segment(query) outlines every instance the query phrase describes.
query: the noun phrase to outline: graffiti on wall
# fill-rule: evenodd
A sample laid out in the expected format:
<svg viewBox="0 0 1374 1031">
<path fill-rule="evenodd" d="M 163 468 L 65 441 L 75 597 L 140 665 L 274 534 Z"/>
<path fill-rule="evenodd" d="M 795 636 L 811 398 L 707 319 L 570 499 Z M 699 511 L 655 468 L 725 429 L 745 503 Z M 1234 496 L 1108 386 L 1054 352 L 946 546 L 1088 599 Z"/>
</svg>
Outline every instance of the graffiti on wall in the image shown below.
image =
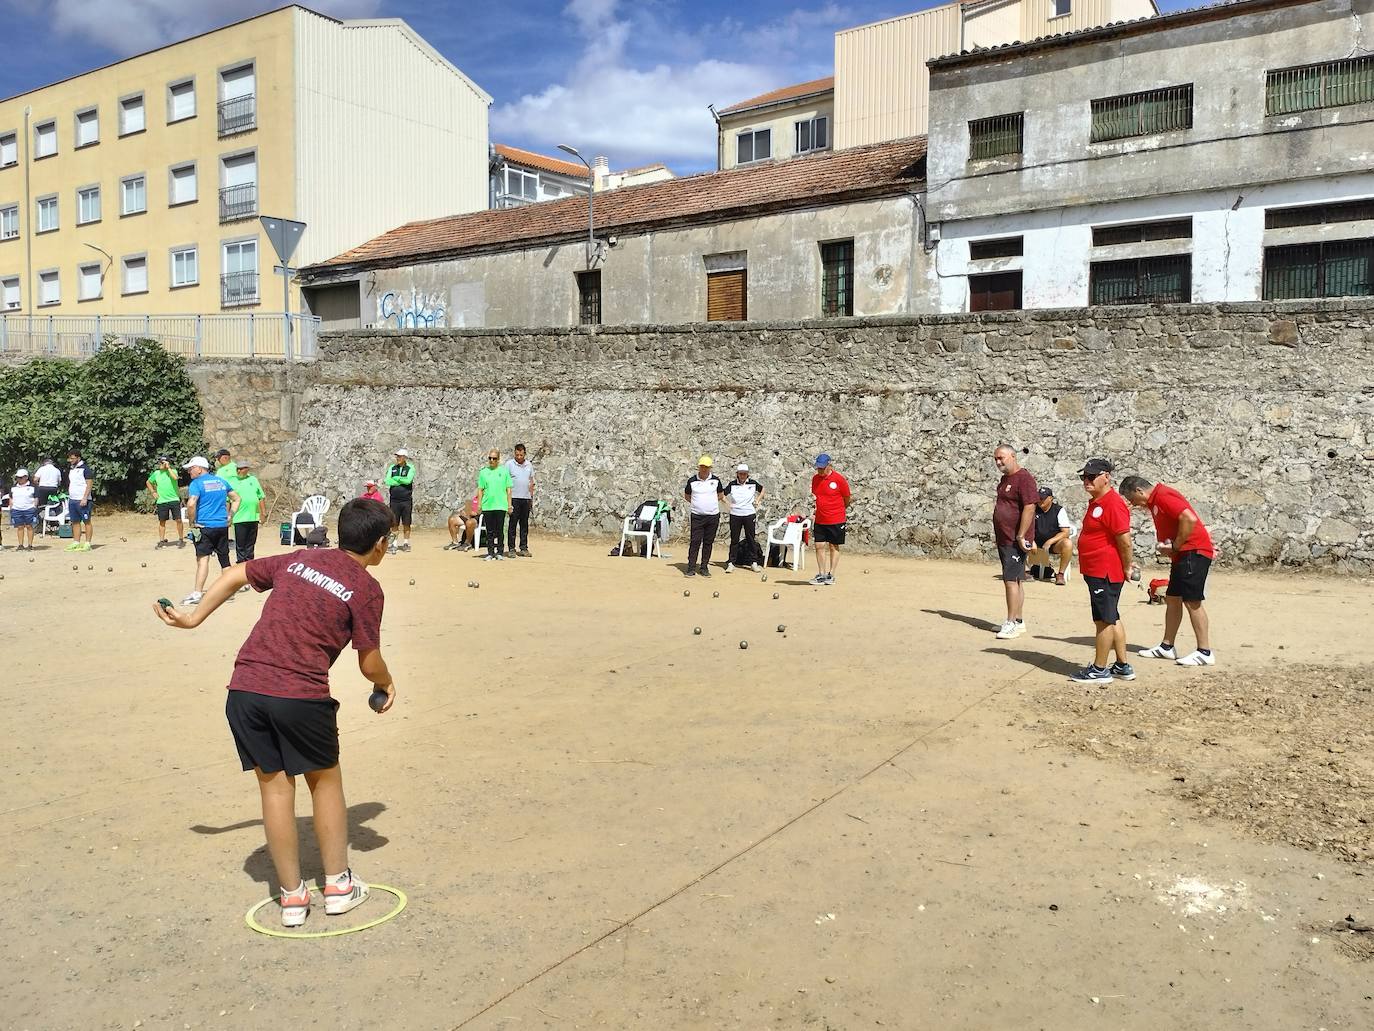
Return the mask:
<svg viewBox="0 0 1374 1031">
<path fill-rule="evenodd" d="M 440 295 L 425 297 L 412 288 L 408 297 L 396 291 L 389 291 L 382 295 L 378 303 L 379 325 L 390 329 L 429 328 L 446 326 L 446 310 Z"/>
</svg>

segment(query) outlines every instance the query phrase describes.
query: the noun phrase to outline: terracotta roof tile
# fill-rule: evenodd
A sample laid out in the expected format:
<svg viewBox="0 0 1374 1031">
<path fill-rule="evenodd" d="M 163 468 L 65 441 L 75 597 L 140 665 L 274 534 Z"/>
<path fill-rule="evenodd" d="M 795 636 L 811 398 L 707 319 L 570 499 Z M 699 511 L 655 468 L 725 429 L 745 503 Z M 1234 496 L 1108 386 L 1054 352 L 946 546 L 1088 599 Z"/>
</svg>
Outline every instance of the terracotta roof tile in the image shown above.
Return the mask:
<svg viewBox="0 0 1374 1031">
<path fill-rule="evenodd" d="M 781 102 L 833 90 L 836 79 L 832 76 L 784 87 L 731 105 L 718 112 L 722 116 L 769 104 Z"/>
<path fill-rule="evenodd" d="M 586 179 L 590 177 L 588 169 L 580 163 L 572 162 L 503 144 L 494 144 L 493 148 L 496 153 L 512 163 L 573 177 Z"/>
<path fill-rule="evenodd" d="M 913 138 L 720 172 L 707 173 L 597 193 L 594 200 L 596 230 L 626 232 L 662 226 L 698 223 L 755 213 L 900 194 L 922 184 L 925 172 L 926 137 Z M 350 268 L 382 267 L 441 260 L 467 253 L 531 246 L 541 241 L 573 240 L 586 234 L 588 203 L 585 195 L 514 208 L 482 211 L 404 225 L 325 262 L 303 269 L 303 277 L 320 276 Z"/>
</svg>

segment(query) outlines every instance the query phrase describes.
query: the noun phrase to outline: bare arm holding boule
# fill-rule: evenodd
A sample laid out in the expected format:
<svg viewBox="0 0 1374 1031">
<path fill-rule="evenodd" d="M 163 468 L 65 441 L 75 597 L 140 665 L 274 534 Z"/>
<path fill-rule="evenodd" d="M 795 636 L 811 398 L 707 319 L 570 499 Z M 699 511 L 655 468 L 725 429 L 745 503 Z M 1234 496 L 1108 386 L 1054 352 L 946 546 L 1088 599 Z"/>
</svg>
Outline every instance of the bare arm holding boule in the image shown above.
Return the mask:
<svg viewBox="0 0 1374 1031">
<path fill-rule="evenodd" d="M 181 629 L 193 629 L 205 621 L 219 606 L 248 583 L 245 564 L 238 564 L 224 570 L 214 583 L 205 593 L 201 601 L 190 611 L 182 611 L 172 607 L 165 608 L 158 602 L 154 602 L 154 611 L 160 620 L 169 626 Z"/>
</svg>

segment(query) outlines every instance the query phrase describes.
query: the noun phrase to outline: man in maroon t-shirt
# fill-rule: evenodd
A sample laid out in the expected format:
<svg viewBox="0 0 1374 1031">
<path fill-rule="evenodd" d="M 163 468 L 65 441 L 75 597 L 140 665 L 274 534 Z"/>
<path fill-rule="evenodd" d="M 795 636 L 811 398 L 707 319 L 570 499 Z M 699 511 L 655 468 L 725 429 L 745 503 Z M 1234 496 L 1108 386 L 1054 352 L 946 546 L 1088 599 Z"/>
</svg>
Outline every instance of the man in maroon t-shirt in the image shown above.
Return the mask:
<svg viewBox="0 0 1374 1031">
<path fill-rule="evenodd" d="M 1024 596 L 1025 556 L 1035 545 L 1032 533 L 1033 518 L 1039 498 L 1037 484 L 1032 474 L 1020 466 L 1016 452 L 1010 445 L 1002 444 L 995 449 L 993 458 L 1001 477 L 997 488 L 993 514 L 994 539 L 1000 563 L 1006 603 L 1007 618 L 996 633 L 996 638 L 1003 640 L 1015 638 L 1025 633 L 1023 614 Z"/>
<path fill-rule="evenodd" d="M 1121 482 L 1121 492 L 1128 504 L 1151 511 L 1156 534 L 1158 552 L 1172 561 L 1166 597 L 1164 637 L 1160 645 L 1140 652 L 1141 657 L 1170 659 L 1183 666 L 1215 665 L 1215 658 L 1210 646 L 1209 619 L 1203 607 L 1206 581 L 1215 553 L 1208 529 L 1181 492 L 1163 484 L 1152 484 L 1141 476 L 1128 476 Z M 1174 645 L 1185 606 L 1197 641 L 1197 650 L 1183 657 L 1178 657 Z"/>
<path fill-rule="evenodd" d="M 306 922 L 312 895 L 301 876 L 295 812 L 295 776 L 303 773 L 312 796 L 315 831 L 326 876 L 322 894 L 328 916 L 345 913 L 367 900 L 369 887 L 353 875 L 347 860 L 347 813 L 340 770 L 336 702 L 330 695 L 329 668 L 351 641 L 362 673 L 386 698 L 375 711 L 387 712 L 395 699 L 395 687 L 379 647 L 384 592 L 367 570 L 383 561 L 395 521 L 390 508 L 378 501 L 358 497 L 343 505 L 338 521 L 339 548 L 302 550 L 236 565 L 222 573 L 194 611 L 184 612 L 155 602 L 154 611 L 167 626 L 193 630 L 245 584 L 260 592 L 271 591 L 260 617 L 238 654 L 228 688 L 226 713 L 244 771 L 254 770 L 259 785 L 267 844 L 280 883 L 283 926 L 297 927 Z"/>
</svg>

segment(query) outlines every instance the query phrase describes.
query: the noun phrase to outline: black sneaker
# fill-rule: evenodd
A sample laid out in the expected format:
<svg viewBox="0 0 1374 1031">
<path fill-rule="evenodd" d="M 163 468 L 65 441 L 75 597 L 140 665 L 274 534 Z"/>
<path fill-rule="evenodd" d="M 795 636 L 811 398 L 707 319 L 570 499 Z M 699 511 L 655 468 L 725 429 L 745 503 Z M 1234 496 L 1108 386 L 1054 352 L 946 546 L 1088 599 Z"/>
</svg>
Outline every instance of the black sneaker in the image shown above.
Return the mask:
<svg viewBox="0 0 1374 1031">
<path fill-rule="evenodd" d="M 532 557 L 531 552 L 525 548 L 521 548 L 518 553 L 520 557 L 528 558 Z"/>
<path fill-rule="evenodd" d="M 712 575 L 708 566 L 703 564 L 699 570 L 700 575 L 704 577 L 709 577 Z"/>
<path fill-rule="evenodd" d="M 689 567 L 686 572 L 684 576 L 690 577 L 694 577 L 697 575 L 695 569 Z"/>
</svg>

